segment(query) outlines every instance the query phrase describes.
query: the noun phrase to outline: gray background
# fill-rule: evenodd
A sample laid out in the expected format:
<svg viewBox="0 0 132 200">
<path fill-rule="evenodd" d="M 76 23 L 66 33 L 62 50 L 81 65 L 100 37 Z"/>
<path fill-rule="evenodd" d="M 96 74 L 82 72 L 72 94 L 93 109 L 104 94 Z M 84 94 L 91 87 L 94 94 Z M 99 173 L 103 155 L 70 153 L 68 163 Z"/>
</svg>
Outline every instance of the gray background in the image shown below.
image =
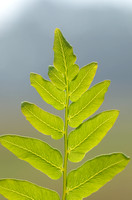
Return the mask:
<svg viewBox="0 0 132 200">
<path fill-rule="evenodd" d="M 109 5 L 101 5 L 78 7 L 39 0 L 34 5 L 27 8 L 19 16 L 6 30 L 0 30 L 0 134 L 16 134 L 34 137 L 42 139 L 46 141 L 51 145 L 58 148 L 63 152 L 63 139 L 58 141 L 54 141 L 38 132 L 27 122 L 21 113 L 20 104 L 24 100 L 32 102 L 38 105 L 44 109 L 53 113 L 63 116 L 63 112 L 56 111 L 53 107 L 44 103 L 35 90 L 30 85 L 29 76 L 30 72 L 36 72 L 47 78 L 48 65 L 53 64 L 53 50 L 52 50 L 54 35 L 54 30 L 56 27 L 60 28 L 66 38 L 73 47 L 77 58 L 77 63 L 81 67 L 93 61 L 97 61 L 99 65 L 96 76 L 92 85 L 105 79 L 111 79 L 111 85 L 105 99 L 104 103 L 98 112 L 109 109 L 120 109 L 120 115 L 116 123 L 113 128 L 99 145 L 87 154 L 84 160 L 78 164 L 68 164 L 68 169 L 75 168 L 89 159 L 100 154 L 115 152 L 123 152 L 132 157 L 132 146 L 131 116 L 132 108 L 131 104 L 132 90 L 132 12 L 131 9 L 116 7 Z M 57 181 L 50 180 L 47 176 L 36 170 L 25 162 L 17 159 L 14 155 L 0 145 L 0 178 L 10 178 L 25 179 L 46 187 L 57 190 L 61 195 L 62 187 L 62 178 Z M 86 199 L 93 200 L 109 200 L 113 199 L 122 200 L 128 200 L 132 199 L 132 168 L 131 162 L 124 171 L 96 193 Z M 5 200 L 1 195 L 0 199 Z"/>
</svg>

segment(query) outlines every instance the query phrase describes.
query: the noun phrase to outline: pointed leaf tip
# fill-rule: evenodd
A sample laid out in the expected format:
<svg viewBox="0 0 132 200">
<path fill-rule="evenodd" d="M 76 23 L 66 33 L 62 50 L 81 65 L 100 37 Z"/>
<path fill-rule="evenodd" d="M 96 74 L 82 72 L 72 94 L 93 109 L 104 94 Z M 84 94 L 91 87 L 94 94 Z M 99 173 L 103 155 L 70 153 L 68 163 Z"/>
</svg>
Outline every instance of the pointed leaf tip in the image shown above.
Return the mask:
<svg viewBox="0 0 132 200">
<path fill-rule="evenodd" d="M 54 67 L 59 71 L 65 76 L 66 76 L 66 79 L 70 79 L 69 76 L 70 67 L 71 69 L 75 63 L 76 59 L 76 57 L 73 52 L 73 48 L 72 47 L 65 38 L 59 29 L 58 28 L 56 29 L 55 30 L 54 43 L 53 47 L 54 53 Z"/>
<path fill-rule="evenodd" d="M 38 74 L 34 72 L 30 72 L 30 79 L 32 76 L 36 76 Z M 31 82 L 31 79 L 30 80 Z"/>
<path fill-rule="evenodd" d="M 54 32 L 57 33 L 57 32 L 61 32 L 59 28 L 56 28 Z"/>
<path fill-rule="evenodd" d="M 22 109 L 25 105 L 29 103 L 30 102 L 24 101 L 22 102 L 21 103 L 21 107 Z"/>
</svg>

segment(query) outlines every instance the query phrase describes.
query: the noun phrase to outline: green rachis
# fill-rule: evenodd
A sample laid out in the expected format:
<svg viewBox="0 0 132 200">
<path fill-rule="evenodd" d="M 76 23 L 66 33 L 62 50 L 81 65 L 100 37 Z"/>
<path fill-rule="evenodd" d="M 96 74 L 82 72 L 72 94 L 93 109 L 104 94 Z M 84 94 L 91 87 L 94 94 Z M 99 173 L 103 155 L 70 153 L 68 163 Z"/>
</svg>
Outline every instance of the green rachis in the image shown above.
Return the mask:
<svg viewBox="0 0 132 200">
<path fill-rule="evenodd" d="M 34 138 L 24 137 L 16 135 L 6 135 L 0 136 L 0 143 L 13 153 L 19 158 L 27 162 L 37 169 L 46 174 L 50 178 L 55 180 L 61 178 L 63 175 L 63 187 L 62 198 L 60 198 L 59 194 L 52 190 L 44 188 L 27 181 L 12 179 L 0 179 L 0 192 L 6 199 L 13 200 L 19 199 L 24 200 L 81 200 L 89 196 L 100 188 L 125 168 L 129 161 L 128 157 L 121 153 L 114 153 L 107 155 L 102 155 L 86 162 L 81 166 L 73 171 L 67 172 L 68 160 L 72 162 L 79 162 L 84 158 L 86 153 L 96 146 L 113 126 L 119 114 L 119 110 L 112 110 L 106 111 L 91 117 L 99 108 L 102 104 L 106 93 L 110 84 L 109 80 L 103 81 L 91 87 L 90 86 L 96 73 L 97 67 L 97 63 L 93 62 L 79 69 L 79 67 L 76 63 L 76 57 L 71 46 L 65 39 L 58 27 L 55 31 L 54 48 L 54 59 L 53 66 L 49 66 L 48 76 L 50 80 L 45 80 L 40 74 L 31 73 L 30 77 L 31 85 L 34 87 L 45 102 L 51 105 L 58 110 L 65 110 L 65 115 L 64 120 L 58 116 L 52 114 L 40 108 L 35 104 L 27 102 L 23 102 L 21 106 L 22 113 L 35 129 L 42 133 L 51 137 L 56 140 L 64 137 L 64 157 L 60 152 L 43 141 Z M 68 126 L 74 128 L 69 134 L 68 130 Z"/>
</svg>

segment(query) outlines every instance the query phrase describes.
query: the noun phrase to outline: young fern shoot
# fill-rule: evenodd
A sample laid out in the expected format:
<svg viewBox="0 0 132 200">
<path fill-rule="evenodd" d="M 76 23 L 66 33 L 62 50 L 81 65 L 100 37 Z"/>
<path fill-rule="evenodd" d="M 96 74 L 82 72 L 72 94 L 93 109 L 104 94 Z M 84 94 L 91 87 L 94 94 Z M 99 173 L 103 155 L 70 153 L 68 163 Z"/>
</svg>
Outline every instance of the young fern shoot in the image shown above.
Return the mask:
<svg viewBox="0 0 132 200">
<path fill-rule="evenodd" d="M 119 114 L 119 110 L 113 110 L 105 111 L 90 118 L 89 117 L 97 111 L 102 104 L 106 93 L 110 84 L 109 80 L 102 81 L 89 89 L 97 70 L 97 63 L 93 62 L 81 68 L 76 64 L 76 57 L 71 46 L 65 39 L 58 27 L 55 31 L 54 48 L 54 61 L 53 66 L 49 66 L 49 70 L 48 73 L 50 81 L 44 79 L 40 74 L 31 73 L 30 76 L 31 85 L 34 87 L 45 102 L 51 105 L 57 110 L 61 110 L 65 109 L 65 118 L 64 122 L 60 117 L 47 112 L 32 103 L 26 102 L 22 102 L 21 109 L 23 114 L 36 130 L 57 140 L 64 137 L 64 159 L 61 153 L 43 141 L 34 138 L 18 136 L 19 135 L 6 135 L 0 136 L 0 143 L 13 153 L 19 158 L 27 162 L 34 167 L 44 173 L 52 179 L 56 180 L 63 176 L 63 191 L 62 200 L 82 200 L 98 190 L 106 183 L 125 168 L 129 161 L 128 157 L 121 153 L 114 153 L 107 155 L 102 155 L 86 162 L 77 169 L 67 173 L 67 168 L 68 160 L 72 162 L 79 162 L 84 158 L 86 153 L 96 146 L 104 137 L 114 124 Z M 9 200 L 32 200 L 60 200 L 60 197 L 58 193 L 52 190 L 38 186 L 30 182 L 22 180 L 10 179 L 0 179 L 0 193 Z M 68 126 L 76 128 L 68 134 Z"/>
</svg>

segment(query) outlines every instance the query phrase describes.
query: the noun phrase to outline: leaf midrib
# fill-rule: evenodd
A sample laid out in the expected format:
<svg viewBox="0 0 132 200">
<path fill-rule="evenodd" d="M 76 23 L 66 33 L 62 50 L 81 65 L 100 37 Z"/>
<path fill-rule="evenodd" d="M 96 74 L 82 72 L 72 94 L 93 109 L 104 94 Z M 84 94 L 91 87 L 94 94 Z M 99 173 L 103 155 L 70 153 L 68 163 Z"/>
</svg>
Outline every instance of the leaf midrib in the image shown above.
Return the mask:
<svg viewBox="0 0 132 200">
<path fill-rule="evenodd" d="M 59 33 L 58 32 L 58 36 L 61 48 L 63 59 L 64 65 L 66 72 L 67 75 L 67 67 L 66 60 L 64 52 L 63 47 Z"/>
<path fill-rule="evenodd" d="M 87 72 L 83 78 L 82 80 L 81 78 L 81 80 L 77 86 L 69 95 L 70 96 L 75 92 L 82 83 L 83 81 L 91 70 L 92 70 L 92 66 Z"/>
<path fill-rule="evenodd" d="M 29 109 L 25 107 L 26 110 L 28 111 L 36 118 L 41 122 L 45 124 L 52 129 L 59 132 L 63 134 L 64 132 L 54 127 L 47 123 L 42 120 L 37 116 Z"/>
<path fill-rule="evenodd" d="M 109 118 L 102 123 L 98 126 L 88 135 L 78 144 L 73 148 L 70 148 L 69 151 L 69 155 L 70 153 L 70 152 L 77 148 L 79 146 L 84 142 L 86 141 L 84 140 L 87 140 L 94 132 L 108 121 L 112 119 L 114 117 L 111 117 Z"/>
<path fill-rule="evenodd" d="M 44 90 L 54 99 L 62 105 L 64 106 L 66 105 L 54 96 L 45 88 L 37 81 L 34 79 L 35 82 Z"/>
<path fill-rule="evenodd" d="M 53 72 L 55 77 L 61 82 L 63 86 L 66 86 L 63 81 L 58 77 L 60 76 L 58 76 Z"/>
<path fill-rule="evenodd" d="M 75 188 L 68 189 L 67 193 L 68 192 L 70 192 L 74 190 L 88 182 L 92 179 L 99 175 L 99 174 L 112 167 L 115 165 L 115 166 L 124 161 L 125 160 L 121 160 L 121 161 L 115 163 L 105 168 L 104 168 L 98 172 L 94 175 L 92 176 L 87 180 L 83 182 L 77 186 L 73 187 Z"/>
<path fill-rule="evenodd" d="M 35 199 L 24 194 L 18 192 L 11 189 L 10 189 L 3 187 L 0 185 L 0 187 L 4 189 L 12 192 L 27 198 L 32 200 L 36 200 Z"/>
<path fill-rule="evenodd" d="M 57 166 L 44 158 L 34 152 L 33 152 L 30 150 L 18 145 L 6 140 L 2 138 L 2 140 L 3 140 L 8 143 L 12 145 L 16 146 L 16 147 L 31 153 L 32 154 L 33 154 L 46 162 L 56 168 L 60 170 L 62 170 L 62 168 Z"/>
<path fill-rule="evenodd" d="M 69 122 L 73 117 L 74 117 L 84 110 L 97 96 L 108 86 L 104 86 L 106 87 L 102 87 L 104 88 L 98 92 L 94 97 L 95 98 L 90 99 L 92 100 L 88 102 L 89 103 L 85 105 L 87 106 L 85 106 L 81 109 L 75 114 L 71 116 L 69 116 L 69 120 L 70 118 Z M 75 103 L 76 103 L 76 102 L 75 101 Z"/>
</svg>

